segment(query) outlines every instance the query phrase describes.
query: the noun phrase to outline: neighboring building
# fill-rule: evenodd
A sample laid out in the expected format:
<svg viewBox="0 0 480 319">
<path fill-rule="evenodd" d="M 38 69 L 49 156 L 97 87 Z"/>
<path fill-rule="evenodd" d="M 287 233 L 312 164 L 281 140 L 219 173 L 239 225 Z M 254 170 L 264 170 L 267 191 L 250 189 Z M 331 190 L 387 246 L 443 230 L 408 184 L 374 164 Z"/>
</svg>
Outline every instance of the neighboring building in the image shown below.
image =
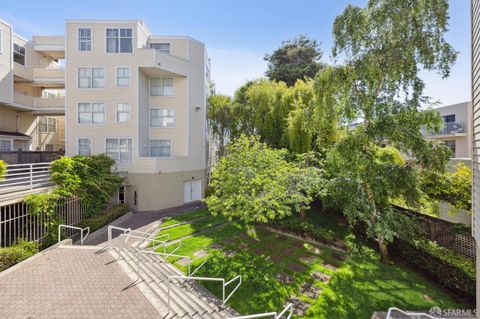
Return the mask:
<svg viewBox="0 0 480 319">
<path fill-rule="evenodd" d="M 476 288 L 477 294 L 477 305 L 480 305 L 480 230 L 480 94 L 480 18 L 480 0 L 471 0 L 471 46 L 472 50 L 471 63 L 472 95 L 473 114 L 472 119 L 473 137 L 472 144 L 473 148 L 472 153 L 473 180 L 472 197 L 472 209 L 473 213 L 472 224 L 472 235 L 475 237 L 477 245 L 477 258 L 476 267 L 477 284 Z M 480 319 L 480 310 L 477 315 Z"/>
<path fill-rule="evenodd" d="M 64 122 L 63 118 L 65 111 L 64 84 L 64 70 L 60 62 L 64 57 L 63 46 L 59 44 L 64 37 L 57 37 L 58 46 L 42 46 L 42 37 L 34 37 L 33 41 L 29 41 L 14 33 L 11 25 L 0 20 L 0 152 L 21 150 L 25 151 L 34 150 L 56 151 L 65 149 Z"/>
</svg>

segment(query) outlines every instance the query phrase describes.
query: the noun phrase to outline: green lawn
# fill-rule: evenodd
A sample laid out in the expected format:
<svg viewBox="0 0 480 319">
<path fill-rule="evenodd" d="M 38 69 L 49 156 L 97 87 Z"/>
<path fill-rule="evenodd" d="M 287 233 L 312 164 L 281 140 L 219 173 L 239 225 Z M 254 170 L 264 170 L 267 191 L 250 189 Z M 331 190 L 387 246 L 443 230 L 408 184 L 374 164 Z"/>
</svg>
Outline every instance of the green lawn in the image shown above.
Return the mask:
<svg viewBox="0 0 480 319">
<path fill-rule="evenodd" d="M 161 224 L 161 227 L 165 227 L 192 220 L 199 218 L 206 217 L 210 216 L 209 210 L 205 208 L 203 209 L 199 209 L 181 214 L 179 215 L 168 217 L 163 220 Z"/>
<path fill-rule="evenodd" d="M 194 257 L 195 252 L 205 249 L 209 254 L 208 262 L 194 275 L 231 278 L 241 273 L 243 282 L 241 286 L 229 301 L 229 305 L 244 315 L 268 311 L 279 311 L 292 295 L 311 305 L 303 318 L 361 318 L 369 319 L 374 311 L 387 309 L 393 306 L 410 310 L 427 310 L 435 305 L 445 308 L 462 308 L 446 292 L 428 282 L 418 274 L 402 266 L 382 264 L 373 250 L 360 244 L 347 255 L 323 246 L 316 246 L 267 231 L 257 226 L 255 233 L 248 233 L 243 225 L 237 222 L 232 222 L 211 229 L 183 240 L 183 245 L 175 253 Z M 220 222 L 219 217 L 199 219 L 198 213 L 191 212 L 192 223 L 175 227 L 170 230 L 177 238 L 192 234 L 201 229 L 202 225 Z M 349 232 L 339 221 L 328 215 L 316 213 L 308 215 L 311 222 L 318 223 L 332 231 L 338 239 L 345 239 Z M 220 297 L 220 287 L 217 283 L 205 282 L 204 285 Z M 332 277 L 326 282 L 312 278 L 312 274 Z M 188 217 L 181 217 L 183 221 L 189 221 Z M 185 271 L 185 267 L 176 266 Z M 175 264 L 176 259 L 170 258 Z"/>
</svg>

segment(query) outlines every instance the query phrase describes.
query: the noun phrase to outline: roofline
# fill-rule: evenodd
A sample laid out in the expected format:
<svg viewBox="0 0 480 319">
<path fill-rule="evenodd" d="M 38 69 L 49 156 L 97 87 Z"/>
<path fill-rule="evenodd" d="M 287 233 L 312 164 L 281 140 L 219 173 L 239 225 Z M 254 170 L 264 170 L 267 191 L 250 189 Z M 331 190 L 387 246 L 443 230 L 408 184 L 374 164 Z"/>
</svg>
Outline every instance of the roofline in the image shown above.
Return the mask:
<svg viewBox="0 0 480 319">
<path fill-rule="evenodd" d="M 189 36 L 183 35 L 150 35 L 150 39 L 162 38 L 167 39 L 181 39 L 190 40 L 198 43 L 204 46 L 205 46 L 205 43 L 201 42 L 201 41 L 196 39 Z"/>
<path fill-rule="evenodd" d="M 8 26 L 13 29 L 12 23 L 11 25 L 9 22 L 8 22 L 2 19 L 0 19 L 0 23 L 2 23 Z"/>
</svg>

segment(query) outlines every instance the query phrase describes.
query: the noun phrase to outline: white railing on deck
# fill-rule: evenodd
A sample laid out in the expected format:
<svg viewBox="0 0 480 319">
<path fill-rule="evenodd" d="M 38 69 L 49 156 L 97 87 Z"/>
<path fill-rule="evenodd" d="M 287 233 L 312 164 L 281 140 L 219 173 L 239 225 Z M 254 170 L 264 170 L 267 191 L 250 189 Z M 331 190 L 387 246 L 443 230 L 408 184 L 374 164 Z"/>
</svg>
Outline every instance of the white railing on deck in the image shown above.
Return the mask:
<svg viewBox="0 0 480 319">
<path fill-rule="evenodd" d="M 407 312 L 395 307 L 391 307 L 390 309 L 389 307 L 387 314 L 386 319 L 391 319 L 393 314 L 394 315 L 398 315 L 399 313 L 412 319 L 443 319 L 443 317 L 434 317 L 426 313 L 414 312 Z"/>
<path fill-rule="evenodd" d="M 61 230 L 62 228 L 74 230 L 78 230 L 80 233 L 80 242 L 82 246 L 84 242 L 84 241 L 89 234 L 90 232 L 90 227 L 82 228 L 74 226 L 61 224 L 61 225 L 58 226 L 58 243 L 60 243 L 61 242 L 62 234 Z M 84 233 L 86 230 L 86 235 L 84 235 Z"/>
<path fill-rule="evenodd" d="M 0 195 L 4 195 L 21 191 L 30 190 L 37 188 L 45 187 L 54 184 L 50 180 L 50 163 L 32 163 L 28 164 L 12 164 L 7 166 L 7 173 L 0 181 Z"/>
<path fill-rule="evenodd" d="M 273 319 L 289 319 L 292 317 L 293 313 L 293 304 L 289 303 L 279 314 L 276 312 L 269 312 L 250 315 L 247 315 L 234 317 L 226 318 L 229 319 L 252 319 L 259 318 L 270 317 Z M 287 312 L 288 310 L 288 314 L 285 318 L 284 316 Z"/>
</svg>

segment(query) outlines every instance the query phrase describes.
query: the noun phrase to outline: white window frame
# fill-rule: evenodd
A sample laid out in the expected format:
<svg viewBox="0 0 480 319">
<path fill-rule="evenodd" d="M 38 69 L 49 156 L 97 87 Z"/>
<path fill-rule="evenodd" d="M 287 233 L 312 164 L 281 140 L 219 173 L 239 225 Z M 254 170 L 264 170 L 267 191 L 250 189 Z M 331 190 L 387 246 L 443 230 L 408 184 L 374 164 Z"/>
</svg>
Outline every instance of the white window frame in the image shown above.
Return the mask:
<svg viewBox="0 0 480 319">
<path fill-rule="evenodd" d="M 156 139 L 152 140 L 149 140 L 149 156 L 151 157 L 160 158 L 171 157 L 172 144 L 171 139 Z M 168 143 L 169 155 L 163 156 L 153 156 L 152 153 L 152 142 L 154 141 L 168 141 Z M 167 147 L 165 146 L 159 146 L 162 147 Z"/>
<path fill-rule="evenodd" d="M 0 138 L 0 142 L 9 142 L 10 148 L 7 150 L 9 151 L 13 151 L 13 139 L 9 138 Z M 6 149 L 0 149 L 0 151 L 7 151 Z"/>
<path fill-rule="evenodd" d="M 93 50 L 93 29 L 90 27 L 81 27 L 77 28 L 77 51 L 80 52 L 92 52 Z M 80 33 L 79 35 L 81 29 L 86 29 L 90 30 L 90 49 L 88 50 L 81 50 L 80 41 L 81 41 L 80 37 Z M 86 38 L 83 40 L 86 41 Z"/>
<path fill-rule="evenodd" d="M 150 78 L 149 81 L 149 92 L 150 97 L 175 97 L 176 89 L 176 79 L 173 77 L 159 77 L 157 78 Z M 162 93 L 159 95 L 152 95 L 152 80 L 154 80 L 155 79 L 160 79 L 161 81 L 161 89 Z M 164 92 L 164 87 L 163 83 L 164 79 L 172 79 L 173 90 L 172 95 L 164 95 L 163 90 Z"/>
<path fill-rule="evenodd" d="M 103 66 L 81 66 L 77 68 L 77 89 L 84 90 L 102 90 L 106 89 L 106 68 Z M 103 75 L 104 83 L 103 87 L 93 87 L 93 80 L 94 78 L 93 73 L 94 69 L 103 69 Z M 84 76 L 81 78 L 89 78 L 89 87 L 80 87 L 80 69 L 90 69 L 90 76 Z"/>
<path fill-rule="evenodd" d="M 55 145 L 50 143 L 45 144 L 43 145 L 44 151 L 48 151 L 53 152 L 55 148 Z M 51 146 L 51 150 L 47 150 L 47 146 Z"/>
<path fill-rule="evenodd" d="M 131 80 L 132 76 L 131 67 L 127 66 L 117 66 L 116 69 L 116 74 L 115 72 L 116 78 L 115 76 L 116 81 L 115 81 L 117 89 L 118 88 L 131 88 Z M 128 86 L 119 86 L 118 83 L 118 78 L 119 80 L 118 74 L 118 70 L 121 69 L 128 69 L 129 71 L 129 82 Z"/>
<path fill-rule="evenodd" d="M 80 125 L 105 125 L 106 123 L 106 103 L 102 102 L 81 102 L 77 103 L 77 124 Z M 83 104 L 90 105 L 90 122 L 88 123 L 81 123 L 80 120 L 80 105 Z M 93 108 L 94 104 L 103 105 L 103 122 L 99 122 L 97 123 L 93 122 L 93 117 L 94 113 Z"/>
<path fill-rule="evenodd" d="M 116 122 L 119 123 L 130 123 L 131 121 L 132 110 L 131 107 L 131 103 L 127 102 L 118 102 L 120 103 L 116 103 L 116 113 L 115 118 L 116 116 Z M 126 121 L 120 121 L 119 118 L 119 105 L 122 105 L 120 104 L 124 105 L 128 105 L 129 110 L 128 113 L 128 120 Z M 127 112 L 122 112 L 125 113 Z"/>
<path fill-rule="evenodd" d="M 57 131 L 57 119 L 53 117 L 45 116 L 40 116 L 38 120 L 38 132 L 43 133 L 56 133 Z M 46 126 L 46 130 L 42 130 L 41 128 L 41 124 L 47 125 Z M 46 121 L 45 123 L 41 123 L 42 119 L 45 119 Z M 49 129 L 53 126 L 53 131 Z M 49 122 L 53 122 L 54 123 L 49 123 Z"/>
<path fill-rule="evenodd" d="M 87 140 L 89 141 L 90 155 L 93 155 L 93 142 L 91 138 L 89 137 L 80 137 L 78 138 L 77 139 L 77 150 L 76 154 L 78 155 L 87 156 L 89 155 L 84 155 L 80 154 L 80 140 Z"/>
<path fill-rule="evenodd" d="M 149 111 L 149 127 L 153 128 L 157 128 L 168 129 L 175 128 L 175 109 L 171 108 L 155 107 L 151 107 Z M 171 126 L 162 126 L 152 125 L 152 110 L 156 110 L 163 111 L 172 112 L 173 114 L 172 119 L 173 117 L 173 125 Z M 165 117 L 163 116 L 158 117 L 161 119 Z M 168 118 L 171 116 L 165 116 Z"/>
<path fill-rule="evenodd" d="M 133 165 L 134 159 L 134 139 L 131 137 L 107 137 L 106 136 L 104 146 L 105 144 L 105 153 L 108 157 L 109 156 L 107 152 L 107 141 L 113 139 L 117 140 L 118 142 L 118 151 L 119 161 L 115 160 L 118 166 L 119 165 L 129 165 L 127 166 Z M 127 162 L 121 162 L 120 159 L 120 152 L 121 154 L 120 147 L 120 140 L 130 140 L 131 142 L 131 160 Z"/>
<path fill-rule="evenodd" d="M 26 67 L 27 66 L 27 62 L 26 49 L 24 45 L 20 45 L 16 43 L 13 43 L 12 48 L 13 52 L 12 53 L 13 58 L 13 62 L 17 64 L 18 65 Z M 22 54 L 20 53 L 15 51 L 15 45 L 19 46 L 19 47 L 24 49 L 23 58 L 24 56 L 24 64 L 21 64 L 15 61 L 14 56 L 15 53 Z"/>
<path fill-rule="evenodd" d="M 106 27 L 104 32 L 105 38 L 105 53 L 110 54 L 131 54 L 135 52 L 135 44 L 134 29 L 131 27 Z M 123 29 L 127 29 L 131 30 L 132 50 L 131 52 L 121 52 L 121 43 L 120 39 L 123 38 L 127 38 L 125 37 L 121 37 L 121 31 L 119 31 Z M 116 29 L 118 32 L 118 37 L 115 38 L 117 39 L 118 51 L 116 52 L 108 52 L 108 46 L 107 41 L 108 43 L 107 30 L 109 30 L 110 29 Z"/>
<path fill-rule="evenodd" d="M 167 54 L 170 54 L 171 50 L 171 43 L 165 42 L 151 42 L 149 47 L 152 49 L 154 49 Z M 168 45 L 168 51 L 164 50 L 154 47 L 156 45 Z"/>
</svg>

